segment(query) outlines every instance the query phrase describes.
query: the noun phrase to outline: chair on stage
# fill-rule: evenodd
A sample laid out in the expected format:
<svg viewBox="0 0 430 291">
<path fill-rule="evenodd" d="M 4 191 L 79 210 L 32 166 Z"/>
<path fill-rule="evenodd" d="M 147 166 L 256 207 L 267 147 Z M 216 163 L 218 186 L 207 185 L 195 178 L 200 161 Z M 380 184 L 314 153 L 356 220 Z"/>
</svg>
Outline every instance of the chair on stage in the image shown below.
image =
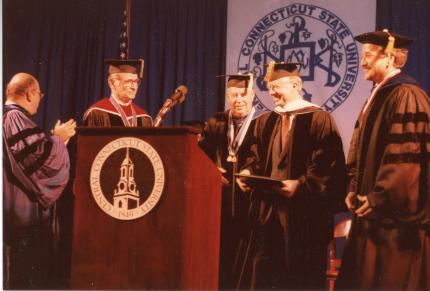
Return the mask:
<svg viewBox="0 0 430 291">
<path fill-rule="evenodd" d="M 336 254 L 336 242 L 347 239 L 350 229 L 352 221 L 351 218 L 345 218 L 336 223 L 334 231 L 333 239 L 329 245 L 329 267 L 326 273 L 327 278 L 328 282 L 328 287 L 329 291 L 333 291 L 336 278 L 337 278 L 338 272 L 341 264 L 341 260 L 340 256 Z"/>
</svg>

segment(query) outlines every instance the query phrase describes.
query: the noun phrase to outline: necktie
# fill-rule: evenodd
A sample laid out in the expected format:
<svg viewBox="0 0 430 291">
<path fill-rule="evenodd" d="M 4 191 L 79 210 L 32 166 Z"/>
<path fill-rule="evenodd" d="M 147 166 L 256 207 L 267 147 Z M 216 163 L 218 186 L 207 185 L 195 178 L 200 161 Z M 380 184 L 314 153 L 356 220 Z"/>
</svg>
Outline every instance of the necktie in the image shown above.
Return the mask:
<svg viewBox="0 0 430 291">
<path fill-rule="evenodd" d="M 286 147 L 290 125 L 290 116 L 286 114 L 284 114 L 283 116 L 282 114 L 281 132 L 281 146 L 282 150 Z"/>
</svg>

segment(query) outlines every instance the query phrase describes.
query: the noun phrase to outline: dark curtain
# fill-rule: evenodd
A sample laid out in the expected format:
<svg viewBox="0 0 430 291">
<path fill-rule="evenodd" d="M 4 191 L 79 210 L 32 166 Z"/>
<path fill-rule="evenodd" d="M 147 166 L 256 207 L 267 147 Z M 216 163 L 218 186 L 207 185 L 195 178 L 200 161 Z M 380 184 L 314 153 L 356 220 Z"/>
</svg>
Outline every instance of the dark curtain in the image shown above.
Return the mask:
<svg viewBox="0 0 430 291">
<path fill-rule="evenodd" d="M 414 39 L 414 43 L 410 47 L 408 61 L 404 69 L 404 71 L 413 77 L 423 86 L 427 93 L 430 94 L 430 57 L 429 53 L 430 43 L 430 0 L 377 0 L 377 11 L 376 23 L 377 29 L 387 28 L 391 31 L 406 35 Z"/>
<path fill-rule="evenodd" d="M 3 87 L 14 74 L 22 71 L 34 74 L 39 80 L 46 97 L 42 103 L 36 121 L 43 127 L 51 128 L 57 119 L 75 118 L 80 121 L 83 113 L 91 104 L 109 94 L 109 89 L 106 83 L 107 74 L 104 59 L 117 58 L 124 0 L 77 0 L 69 1 L 47 0 L 6 0 L 3 2 L 4 22 Z M 130 48 L 129 58 L 143 58 L 145 62 L 145 75 L 135 101 L 155 117 L 163 101 L 182 83 L 190 89 L 186 101 L 167 116 L 163 124 L 172 124 L 177 125 L 190 120 L 205 120 L 214 112 L 223 109 L 224 81 L 214 77 L 225 72 L 225 52 L 227 0 L 133 0 L 132 5 Z"/>
<path fill-rule="evenodd" d="M 167 98 L 179 84 L 183 84 L 188 87 L 189 93 L 185 102 L 179 109 L 168 115 L 166 120 L 168 123 L 179 124 L 187 120 L 206 120 L 213 112 L 224 109 L 224 80 L 214 77 L 224 72 L 225 68 L 225 54 L 227 11 L 227 0 L 182 0 L 178 1 L 166 0 L 138 1 L 133 1 L 132 18 L 136 23 L 132 26 L 131 36 L 132 50 L 134 54 L 142 52 L 147 66 L 143 84 L 145 100 L 144 108 L 148 108 L 150 112 L 155 114 L 162 104 L 163 99 Z"/>
</svg>

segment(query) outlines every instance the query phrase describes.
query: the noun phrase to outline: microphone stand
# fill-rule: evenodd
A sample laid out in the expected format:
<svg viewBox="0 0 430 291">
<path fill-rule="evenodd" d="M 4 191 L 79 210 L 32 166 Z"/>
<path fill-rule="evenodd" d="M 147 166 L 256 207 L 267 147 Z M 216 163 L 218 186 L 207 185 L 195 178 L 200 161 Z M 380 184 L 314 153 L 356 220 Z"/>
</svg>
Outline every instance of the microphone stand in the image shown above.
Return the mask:
<svg viewBox="0 0 430 291">
<path fill-rule="evenodd" d="M 153 126 L 155 127 L 159 127 L 159 126 L 167 113 L 168 112 L 169 112 L 174 105 L 171 99 L 167 99 L 165 103 L 160 110 L 157 115 L 155 119 L 154 120 Z M 166 102 L 169 101 L 171 102 Z M 165 104 L 168 103 L 167 105 Z"/>
<path fill-rule="evenodd" d="M 185 94 L 186 94 L 188 90 L 185 86 L 181 85 L 175 91 L 171 98 L 167 98 L 157 115 L 153 123 L 153 127 L 159 127 L 159 126 L 167 113 L 173 108 L 176 104 L 181 103 L 185 100 Z"/>
</svg>

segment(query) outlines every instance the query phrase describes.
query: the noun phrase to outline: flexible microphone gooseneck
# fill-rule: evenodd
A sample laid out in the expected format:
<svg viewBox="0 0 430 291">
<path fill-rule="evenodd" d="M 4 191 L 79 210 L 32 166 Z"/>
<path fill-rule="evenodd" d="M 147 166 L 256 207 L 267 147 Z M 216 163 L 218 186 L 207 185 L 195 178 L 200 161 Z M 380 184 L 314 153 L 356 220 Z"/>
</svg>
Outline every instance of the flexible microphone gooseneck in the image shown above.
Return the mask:
<svg viewBox="0 0 430 291">
<path fill-rule="evenodd" d="M 175 90 L 169 98 L 167 98 L 154 120 L 153 126 L 158 128 L 167 113 L 173 108 L 176 104 L 181 103 L 185 100 L 185 95 L 187 94 L 188 90 L 186 86 L 182 85 L 175 89 Z"/>
</svg>

